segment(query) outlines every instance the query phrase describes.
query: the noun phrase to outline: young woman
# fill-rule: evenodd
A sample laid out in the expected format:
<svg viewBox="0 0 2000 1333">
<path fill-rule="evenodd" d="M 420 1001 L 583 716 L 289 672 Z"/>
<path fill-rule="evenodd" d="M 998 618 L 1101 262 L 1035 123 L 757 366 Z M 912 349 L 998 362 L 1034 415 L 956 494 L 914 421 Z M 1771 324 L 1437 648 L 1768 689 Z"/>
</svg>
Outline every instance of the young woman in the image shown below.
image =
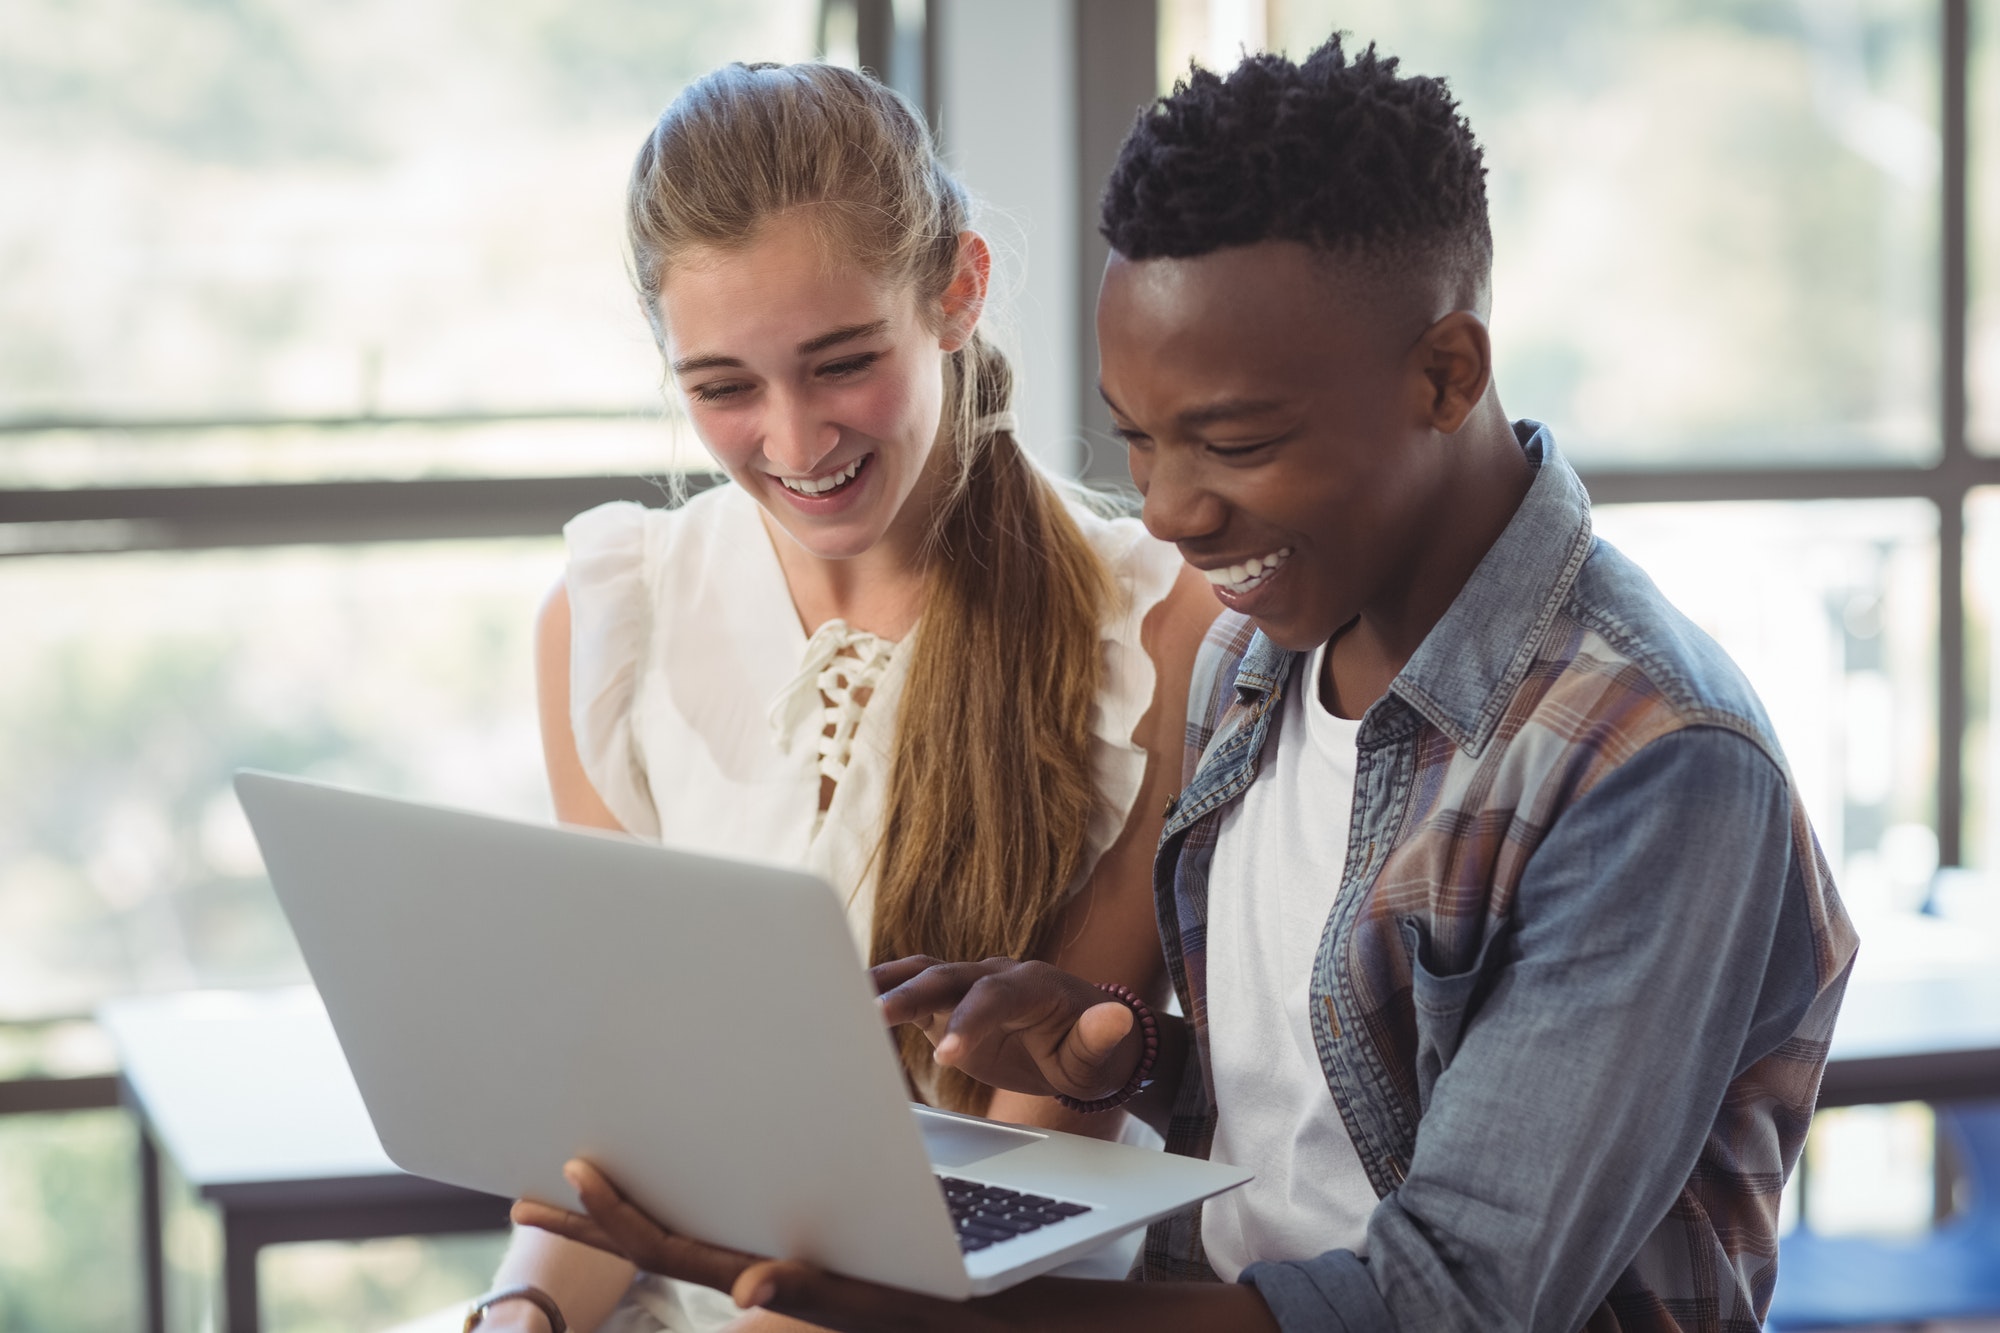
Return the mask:
<svg viewBox="0 0 2000 1333">
<path fill-rule="evenodd" d="M 845 896 L 855 935 L 869 958 L 1038 956 L 1086 977 L 1159 996 L 1163 971 L 1148 877 L 1165 801 L 1178 787 L 1183 709 L 1194 650 L 1217 609 L 1202 580 L 1132 520 L 1102 518 L 1039 471 L 1015 441 L 1008 365 L 978 331 L 991 263 L 960 186 L 941 166 L 921 119 L 894 93 L 850 70 L 810 64 L 726 67 L 692 86 L 667 109 L 637 156 L 626 217 L 639 297 L 693 426 L 731 480 L 670 511 L 607 504 L 568 525 L 569 566 L 539 625 L 544 741 L 558 816 L 699 850 L 782 857 L 820 872 Z M 740 1314 L 724 1295 L 634 1278 L 630 1265 L 541 1231 L 519 1231 L 496 1288 L 531 1284 L 558 1306 L 572 1330 L 717 1327 Z M 1116 1133 L 1043 1099 L 991 1091 L 935 1064 L 921 1035 L 904 1049 L 911 1085 L 932 1102 L 1013 1120 Z M 537 1299 L 494 1302 L 481 1327 L 546 1329 Z M 779 1327 L 778 1317 L 753 1312 L 742 1327 Z"/>
</svg>

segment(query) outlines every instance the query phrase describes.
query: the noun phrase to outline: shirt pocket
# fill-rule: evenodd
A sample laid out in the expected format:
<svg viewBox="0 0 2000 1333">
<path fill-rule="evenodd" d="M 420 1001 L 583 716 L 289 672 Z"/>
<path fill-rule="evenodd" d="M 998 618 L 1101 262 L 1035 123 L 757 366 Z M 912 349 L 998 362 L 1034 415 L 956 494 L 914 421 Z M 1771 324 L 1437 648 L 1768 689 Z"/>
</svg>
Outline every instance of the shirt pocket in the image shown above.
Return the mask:
<svg viewBox="0 0 2000 1333">
<path fill-rule="evenodd" d="M 1405 916 L 1398 923 L 1409 956 L 1416 1039 L 1414 1069 L 1420 1114 L 1428 1109 L 1436 1079 L 1451 1062 L 1488 983 L 1487 962 L 1500 932 L 1487 934 L 1470 965 L 1459 971 L 1433 972 L 1429 940 L 1418 916 Z"/>
</svg>

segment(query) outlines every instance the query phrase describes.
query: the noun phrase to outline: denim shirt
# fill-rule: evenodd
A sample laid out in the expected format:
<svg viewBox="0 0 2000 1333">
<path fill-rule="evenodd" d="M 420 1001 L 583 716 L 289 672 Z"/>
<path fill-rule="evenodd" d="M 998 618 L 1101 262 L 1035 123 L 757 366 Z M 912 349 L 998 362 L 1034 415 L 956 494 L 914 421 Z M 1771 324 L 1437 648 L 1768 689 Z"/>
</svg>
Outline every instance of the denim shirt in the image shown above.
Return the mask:
<svg viewBox="0 0 2000 1333">
<path fill-rule="evenodd" d="M 1517 513 L 1439 622 L 1360 724 L 1353 808 L 1324 814 L 1351 822 L 1347 858 L 1308 982 L 1300 991 L 1329 1090 L 1377 1194 L 1364 1259 L 1348 1249 L 1244 1270 L 1287 1330 L 1757 1330 L 1774 1289 L 1779 1192 L 1801 1149 L 1856 941 L 1764 711 L 1734 664 L 1626 559 L 1591 534 L 1588 496 L 1543 426 L 1521 421 L 1514 430 L 1537 472 Z M 1171 809 L 1155 865 L 1156 905 L 1170 972 L 1194 1040 L 1167 1134 L 1169 1150 L 1206 1156 L 1216 1127 L 1206 1020 L 1205 931 L 1209 868 L 1222 813 L 1252 784 L 1306 656 L 1278 649 L 1238 616 L 1224 615 L 1203 646 L 1190 708 L 1187 784 Z M 1143 1278 L 1208 1278 L 1197 1209 L 1154 1225 L 1138 1269 Z"/>
</svg>

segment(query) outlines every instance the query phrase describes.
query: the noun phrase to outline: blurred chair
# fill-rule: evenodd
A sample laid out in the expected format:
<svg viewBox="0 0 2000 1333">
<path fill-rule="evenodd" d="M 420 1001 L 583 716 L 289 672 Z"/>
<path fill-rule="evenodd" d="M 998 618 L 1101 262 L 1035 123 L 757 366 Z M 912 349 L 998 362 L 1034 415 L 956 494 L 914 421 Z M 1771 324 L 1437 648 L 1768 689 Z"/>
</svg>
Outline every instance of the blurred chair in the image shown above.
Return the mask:
<svg viewBox="0 0 2000 1333">
<path fill-rule="evenodd" d="M 1780 1241 L 1779 1281 L 1767 1323 L 1770 1330 L 1798 1330 L 2000 1315 L 2000 1101 L 1937 1106 L 1937 1134 L 1944 1136 L 1962 1172 L 1968 1206 L 1923 1237 L 1904 1240 L 1820 1236 L 1801 1227 Z"/>
</svg>

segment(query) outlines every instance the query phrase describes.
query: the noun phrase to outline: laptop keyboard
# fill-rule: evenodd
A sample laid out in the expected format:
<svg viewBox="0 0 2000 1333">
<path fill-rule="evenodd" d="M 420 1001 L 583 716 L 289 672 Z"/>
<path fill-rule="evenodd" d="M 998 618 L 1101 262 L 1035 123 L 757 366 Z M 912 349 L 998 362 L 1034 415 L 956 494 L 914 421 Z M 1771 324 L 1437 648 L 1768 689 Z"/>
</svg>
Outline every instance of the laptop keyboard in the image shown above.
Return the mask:
<svg viewBox="0 0 2000 1333">
<path fill-rule="evenodd" d="M 962 1253 L 971 1253 L 1062 1220 L 1091 1211 L 1087 1205 L 946 1176 L 937 1177 L 950 1209 Z"/>
</svg>

